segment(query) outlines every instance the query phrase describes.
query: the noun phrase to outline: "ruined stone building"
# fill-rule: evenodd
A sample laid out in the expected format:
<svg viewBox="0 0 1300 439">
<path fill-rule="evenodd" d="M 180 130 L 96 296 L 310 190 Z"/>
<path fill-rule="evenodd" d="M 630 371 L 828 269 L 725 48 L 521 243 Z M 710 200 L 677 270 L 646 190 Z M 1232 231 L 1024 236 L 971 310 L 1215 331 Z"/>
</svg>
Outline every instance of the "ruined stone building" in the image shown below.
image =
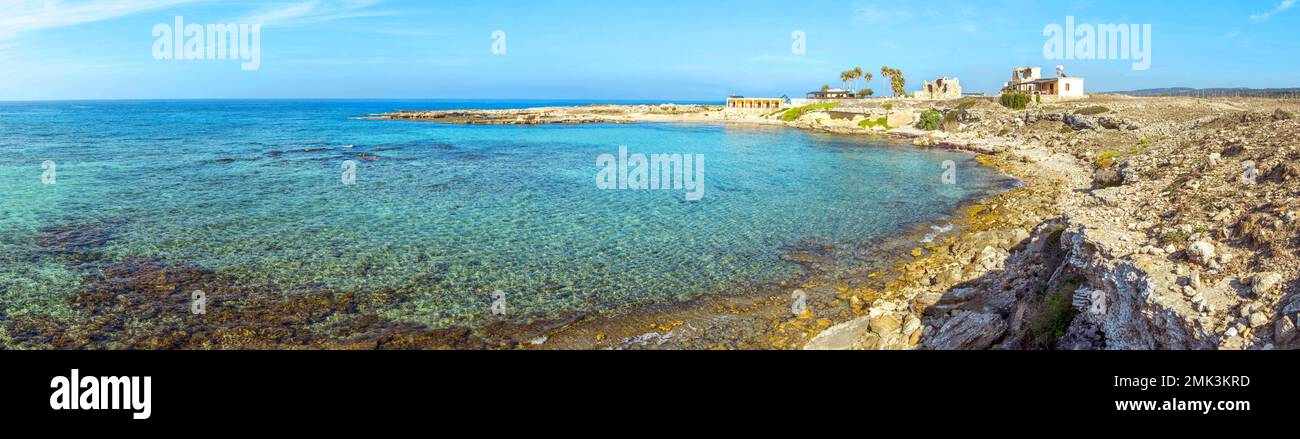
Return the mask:
<svg viewBox="0 0 1300 439">
<path fill-rule="evenodd" d="M 962 97 L 961 85 L 958 78 L 949 78 L 945 76 L 932 81 L 925 81 L 921 90 L 915 92 L 913 96 L 918 99 L 933 100 L 938 100 L 957 99 Z"/>
</svg>

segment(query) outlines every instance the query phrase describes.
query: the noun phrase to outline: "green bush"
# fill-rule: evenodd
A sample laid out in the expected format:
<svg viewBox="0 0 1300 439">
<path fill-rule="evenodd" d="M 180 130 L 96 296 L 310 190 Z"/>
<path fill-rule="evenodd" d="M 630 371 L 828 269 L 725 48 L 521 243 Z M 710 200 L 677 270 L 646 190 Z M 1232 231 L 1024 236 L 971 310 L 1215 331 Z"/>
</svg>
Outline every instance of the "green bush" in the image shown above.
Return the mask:
<svg viewBox="0 0 1300 439">
<path fill-rule="evenodd" d="M 883 108 L 887 111 L 889 111 L 893 109 L 893 105 L 891 102 L 887 102 L 883 104 Z"/>
<path fill-rule="evenodd" d="M 891 128 L 887 124 L 887 117 L 881 117 L 874 120 L 869 119 L 865 119 L 859 122 L 860 127 L 869 129 L 878 126 L 882 127 L 887 130 Z"/>
<path fill-rule="evenodd" d="M 1060 280 L 1042 296 L 1037 311 L 1028 317 L 1028 340 L 1034 347 L 1042 349 L 1053 349 L 1057 339 L 1065 335 L 1070 324 L 1079 312 L 1072 305 L 1073 293 L 1085 284 L 1086 279 L 1080 276 L 1072 276 Z"/>
<path fill-rule="evenodd" d="M 1023 93 L 1011 92 L 1013 93 L 1003 93 L 1000 97 L 1000 103 L 1005 107 L 1017 110 L 1025 109 L 1032 99 L 1030 95 Z"/>
<path fill-rule="evenodd" d="M 938 129 L 942 123 L 943 115 L 936 110 L 930 109 L 921 113 L 919 122 L 916 126 L 922 130 L 931 131 Z"/>
<path fill-rule="evenodd" d="M 781 120 L 787 122 L 792 122 L 796 120 L 801 116 L 806 113 L 817 110 L 826 110 L 838 106 L 839 102 L 833 102 L 829 103 L 813 104 L 792 108 L 788 110 L 782 115 Z"/>
</svg>

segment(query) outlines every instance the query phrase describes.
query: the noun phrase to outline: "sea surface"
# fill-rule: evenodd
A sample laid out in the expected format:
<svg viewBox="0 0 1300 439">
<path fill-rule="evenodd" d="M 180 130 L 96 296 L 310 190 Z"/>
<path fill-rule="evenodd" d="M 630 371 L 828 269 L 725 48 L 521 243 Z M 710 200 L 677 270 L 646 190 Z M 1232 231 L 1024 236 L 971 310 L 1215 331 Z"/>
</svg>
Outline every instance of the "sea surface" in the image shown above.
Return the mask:
<svg viewBox="0 0 1300 439">
<path fill-rule="evenodd" d="M 129 258 L 149 258 L 211 270 L 250 288 L 315 289 L 362 293 L 401 290 L 409 299 L 378 310 L 389 318 L 435 326 L 475 324 L 494 317 L 534 319 L 571 311 L 622 312 L 640 305 L 675 303 L 708 294 L 733 294 L 751 286 L 799 275 L 809 268 L 788 257 L 791 253 L 854 254 L 834 251 L 896 238 L 906 227 L 920 223 L 942 224 L 949 211 L 965 200 L 1004 189 L 1007 179 L 975 163 L 971 155 L 869 139 L 773 127 L 702 124 L 471 126 L 408 121 L 365 120 L 364 116 L 405 109 L 506 108 L 580 104 L 567 101 L 212 100 L 193 101 L 0 102 L 0 314 L 65 314 L 69 297 L 95 269 Z M 680 190 L 599 190 L 596 184 L 597 156 L 617 153 L 622 144 L 631 152 L 704 155 L 704 198 L 689 202 Z M 71 261 L 67 254 L 49 250 L 50 236 L 91 229 L 96 259 Z M 828 260 L 828 269 L 847 269 L 860 262 L 851 257 Z M 942 184 L 945 160 L 956 166 L 956 185 Z M 344 184 L 351 170 L 356 184 Z"/>
</svg>

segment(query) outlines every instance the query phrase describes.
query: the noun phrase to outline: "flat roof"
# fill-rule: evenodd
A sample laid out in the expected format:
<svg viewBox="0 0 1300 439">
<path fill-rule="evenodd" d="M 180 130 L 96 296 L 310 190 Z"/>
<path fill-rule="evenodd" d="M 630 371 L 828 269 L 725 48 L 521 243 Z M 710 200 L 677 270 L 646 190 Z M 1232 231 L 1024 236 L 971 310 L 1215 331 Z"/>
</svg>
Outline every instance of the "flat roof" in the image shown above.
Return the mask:
<svg viewBox="0 0 1300 439">
<path fill-rule="evenodd" d="M 1030 81 L 1022 81 L 1018 83 L 1029 83 L 1048 82 L 1057 81 L 1064 78 L 1058 77 L 1052 77 L 1050 78 L 1041 78 Z M 1072 77 L 1068 76 L 1063 79 L 1085 79 L 1082 77 Z"/>
</svg>

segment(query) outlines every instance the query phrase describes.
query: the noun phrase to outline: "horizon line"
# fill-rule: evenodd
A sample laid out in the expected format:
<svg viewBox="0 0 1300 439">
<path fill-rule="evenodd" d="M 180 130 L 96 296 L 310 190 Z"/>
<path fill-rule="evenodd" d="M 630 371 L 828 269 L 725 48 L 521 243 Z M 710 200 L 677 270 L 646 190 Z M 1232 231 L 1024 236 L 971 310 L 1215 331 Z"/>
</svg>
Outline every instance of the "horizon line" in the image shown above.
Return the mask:
<svg viewBox="0 0 1300 439">
<path fill-rule="evenodd" d="M 490 97 L 472 98 L 426 97 L 219 97 L 180 97 L 178 98 L 60 98 L 38 99 L 0 99 L 0 103 L 41 102 L 106 102 L 119 101 L 123 102 L 138 101 L 197 101 L 282 100 L 286 101 L 297 100 L 397 100 L 466 101 L 606 101 L 647 102 L 652 101 L 668 103 L 679 102 L 687 103 L 696 102 L 725 102 L 725 99 L 717 100 L 700 99 L 628 98 L 494 98 Z"/>
<path fill-rule="evenodd" d="M 707 99 L 639 98 L 524 98 L 478 97 L 471 98 L 457 97 L 179 97 L 177 98 L 60 98 L 38 99 L 0 99 L 0 103 L 65 102 L 121 102 L 144 101 L 306 101 L 314 100 L 327 101 L 401 100 L 416 101 L 420 100 L 435 101 L 496 101 L 577 102 L 594 101 L 617 102 L 704 103 L 725 102 L 727 98 L 717 100 Z M 1202 88 L 1177 86 L 1125 90 L 1100 91 L 1089 94 L 1120 94 L 1158 90 L 1171 90 L 1175 89 L 1197 91 L 1220 90 L 1242 90 L 1261 91 L 1300 90 L 1300 86 L 1292 87 L 1270 87 L 1266 88 L 1244 87 L 1214 87 Z M 908 97 L 878 96 L 864 99 L 895 99 Z M 997 93 L 987 94 L 983 97 L 995 97 Z"/>
</svg>

